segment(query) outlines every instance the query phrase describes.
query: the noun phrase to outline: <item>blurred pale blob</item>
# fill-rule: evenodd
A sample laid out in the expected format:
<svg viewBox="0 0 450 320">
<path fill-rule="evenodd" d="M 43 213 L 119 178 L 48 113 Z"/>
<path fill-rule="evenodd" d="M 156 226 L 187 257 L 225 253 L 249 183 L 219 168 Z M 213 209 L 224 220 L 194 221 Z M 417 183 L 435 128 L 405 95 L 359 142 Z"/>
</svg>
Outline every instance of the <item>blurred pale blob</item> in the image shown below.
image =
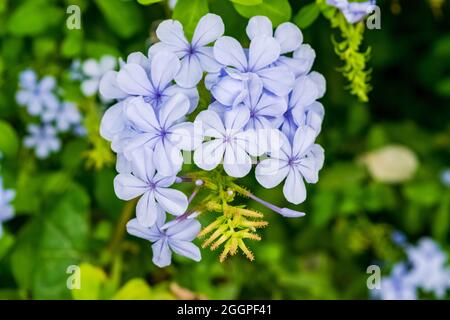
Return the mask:
<svg viewBox="0 0 450 320">
<path fill-rule="evenodd" d="M 361 159 L 362 161 L 367 167 L 371 176 L 378 181 L 388 183 L 400 183 L 412 179 L 416 172 L 419 165 L 419 162 L 415 153 L 407 147 L 399 145 L 390 145 L 375 150 L 364 155 Z"/>
</svg>

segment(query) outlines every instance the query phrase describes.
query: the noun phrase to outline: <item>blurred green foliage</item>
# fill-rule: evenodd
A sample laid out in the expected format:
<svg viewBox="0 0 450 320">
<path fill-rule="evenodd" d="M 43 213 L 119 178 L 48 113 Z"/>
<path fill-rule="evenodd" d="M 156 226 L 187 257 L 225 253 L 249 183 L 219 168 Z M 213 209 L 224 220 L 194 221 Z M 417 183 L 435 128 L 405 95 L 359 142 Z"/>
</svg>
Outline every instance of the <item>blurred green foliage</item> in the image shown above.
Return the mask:
<svg viewBox="0 0 450 320">
<path fill-rule="evenodd" d="M 378 1 L 382 11 L 381 30 L 364 30 L 363 47 L 372 47 L 372 57 L 368 67 L 373 69 L 369 101 L 363 104 L 345 90 L 346 83 L 337 69 L 341 64 L 334 51 L 332 37 L 339 36 L 319 10 L 314 1 L 260 0 L 178 0 L 172 16 L 182 21 L 188 34 L 192 34 L 198 19 L 208 11 L 222 15 L 227 33 L 248 44 L 245 33 L 246 19 L 256 14 L 267 15 L 276 25 L 291 19 L 303 28 L 304 40 L 315 49 L 317 56 L 314 68 L 326 77 L 327 93 L 323 100 L 326 116 L 319 142 L 326 150 L 326 162 L 318 184 L 308 186 L 308 200 L 298 208 L 308 214 L 298 220 L 283 218 L 252 202 L 252 207 L 263 212 L 270 225 L 260 233 L 263 239 L 252 246 L 256 261 L 250 262 L 242 256 L 235 256 L 219 264 L 217 253 L 203 250 L 203 259 L 199 264 L 177 256 L 170 267 L 161 270 L 152 264 L 150 243 L 125 235 L 124 224 L 133 209 L 117 199 L 113 190 L 114 169 L 107 157 L 88 167 L 86 155 L 93 150 L 105 150 L 92 136 L 98 123 L 101 104 L 93 98 L 83 98 L 77 85 L 68 79 L 67 72 L 73 59 L 99 58 L 107 53 L 124 58 L 132 51 L 146 52 L 149 45 L 155 41 L 155 29 L 159 21 L 172 17 L 167 1 L 73 0 L 0 0 L 0 128 L 1 172 L 6 186 L 17 190 L 15 219 L 6 224 L 4 236 L 0 240 L 0 298 L 75 299 L 271 298 L 276 299 L 340 299 L 368 297 L 366 267 L 376 262 L 387 275 L 391 265 L 402 258 L 402 251 L 390 238 L 394 230 L 402 230 L 411 241 L 430 234 L 448 251 L 450 247 L 450 188 L 441 182 L 440 173 L 450 166 L 450 37 L 448 0 L 441 9 L 431 8 L 428 1 Z M 85 114 L 92 114 L 90 139 L 78 138 L 64 141 L 63 151 L 45 161 L 39 161 L 20 144 L 29 118 L 14 100 L 19 72 L 29 67 L 34 69 L 41 75 L 50 74 L 56 76 L 65 95 L 78 103 Z M 420 162 L 411 179 L 388 184 L 373 176 L 362 159 L 368 153 L 390 145 L 401 145 L 413 152 Z M 269 190 L 260 187 L 250 175 L 244 182 L 256 195 L 285 207 L 281 189 Z M 66 29 L 66 8 L 73 4 L 81 9 L 82 27 L 79 31 Z M 82 274 L 80 290 L 68 290 L 66 284 L 69 265 L 80 265 Z"/>
</svg>

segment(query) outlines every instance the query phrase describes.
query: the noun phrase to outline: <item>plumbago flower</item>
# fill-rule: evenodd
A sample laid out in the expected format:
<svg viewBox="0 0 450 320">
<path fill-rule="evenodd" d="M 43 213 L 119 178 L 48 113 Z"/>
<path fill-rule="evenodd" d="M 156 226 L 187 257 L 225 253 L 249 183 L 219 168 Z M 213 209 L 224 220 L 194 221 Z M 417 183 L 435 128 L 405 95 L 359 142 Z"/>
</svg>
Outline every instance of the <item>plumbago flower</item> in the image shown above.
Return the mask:
<svg viewBox="0 0 450 320">
<path fill-rule="evenodd" d="M 168 188 L 176 181 L 176 176 L 164 176 L 156 172 L 154 165 L 154 156 L 153 151 L 150 147 L 145 147 L 133 154 L 136 160 L 132 162 L 132 174 L 119 174 L 114 181 L 114 188 L 118 197 L 123 200 L 130 200 L 142 195 L 137 205 L 136 209 L 137 219 L 142 226 L 149 227 L 153 226 L 157 220 L 158 216 L 164 216 L 164 211 L 176 215 L 180 215 L 184 213 L 188 205 L 188 198 L 180 191 Z"/>
<path fill-rule="evenodd" d="M 4 178 L 0 177 L 0 238 L 1 238 L 3 234 L 3 230 L 2 223 L 11 219 L 14 215 L 14 209 L 12 205 L 11 206 L 11 202 L 15 197 L 15 191 L 10 189 L 4 189 L 3 183 L 3 179 Z"/>
<path fill-rule="evenodd" d="M 46 76 L 40 81 L 38 81 L 36 73 L 31 69 L 27 69 L 19 75 L 19 90 L 16 95 L 16 100 L 19 105 L 26 106 L 29 114 L 35 116 L 39 115 L 47 109 L 52 109 L 58 106 L 59 102 L 54 92 L 56 85 L 55 77 L 50 76 Z"/>
<path fill-rule="evenodd" d="M 153 243 L 152 247 L 153 253 L 153 260 L 154 264 L 160 267 L 165 267 L 171 264 L 171 251 L 196 261 L 201 261 L 201 256 L 200 249 L 191 242 L 195 239 L 201 228 L 200 223 L 194 219 L 182 219 L 170 224 L 165 224 L 165 215 L 159 215 L 156 224 L 150 228 L 142 226 L 136 219 L 131 220 L 127 225 L 127 230 L 130 234 L 140 238 L 145 239 Z"/>
<path fill-rule="evenodd" d="M 161 23 L 156 32 L 160 41 L 149 48 L 148 56 L 138 52 L 131 53 L 125 61 L 121 62 L 120 70 L 107 72 L 100 81 L 100 92 L 103 96 L 117 101 L 103 116 L 100 129 L 101 135 L 111 142 L 111 149 L 117 153 L 116 169 L 119 173 L 114 182 L 115 192 L 119 198 L 127 201 L 138 197 L 136 216 L 127 226 L 128 233 L 152 241 L 154 263 L 161 267 L 171 264 L 171 251 L 197 261 L 201 256 L 198 248 L 192 242 L 195 237 L 206 237 L 201 247 L 223 248 L 220 261 L 240 250 L 252 261 L 254 257 L 245 241 L 261 239 L 255 230 L 267 226 L 261 213 L 236 202 L 238 197 L 250 198 L 276 213 L 288 218 L 303 217 L 305 213 L 289 208 L 278 207 L 260 198 L 238 184 L 238 179 L 248 175 L 256 162 L 256 180 L 265 187 L 272 188 L 284 181 L 284 196 L 290 203 L 299 204 L 306 199 L 305 182 L 316 183 L 324 161 L 324 151 L 315 141 L 321 130 L 325 108 L 317 101 L 325 94 L 325 79 L 318 73 L 311 70 L 315 56 L 314 50 L 304 43 L 301 31 L 291 23 L 284 23 L 273 31 L 271 22 L 265 17 L 254 17 L 249 22 L 247 33 L 250 39 L 250 48 L 243 48 L 236 39 L 224 36 L 223 21 L 216 15 L 208 14 L 198 21 L 191 43 L 184 36 L 183 27 L 178 21 L 168 20 Z M 204 76 L 206 87 L 213 99 L 209 105 L 200 104 L 196 86 Z M 201 230 L 199 218 L 206 214 L 218 216 Z M 192 191 L 189 197 L 172 186 L 186 183 L 191 185 Z M 200 170 L 191 165 L 190 158 Z M 262 156 L 268 159 L 257 162 Z"/>
<path fill-rule="evenodd" d="M 447 264 L 448 256 L 431 238 L 421 238 L 416 247 L 408 244 L 404 245 L 408 259 L 408 261 L 396 264 L 388 277 L 383 277 L 381 283 L 381 289 L 374 291 L 374 297 L 385 300 L 416 300 L 419 296 L 419 290 L 433 294 L 440 299 L 444 298 L 446 293 L 450 288 L 450 268 Z"/>
<path fill-rule="evenodd" d="M 29 124 L 28 129 L 29 135 L 24 138 L 24 145 L 29 148 L 34 148 L 36 156 L 40 159 L 44 159 L 48 157 L 51 153 L 59 151 L 61 147 L 61 142 L 57 135 L 57 130 L 50 125 L 45 125 L 40 126 L 33 124 Z"/>
<path fill-rule="evenodd" d="M 73 127 L 74 130 L 80 126 L 81 124 L 82 117 L 75 103 L 69 102 L 63 102 L 58 105 L 54 108 L 45 110 L 41 117 L 44 122 L 48 123 L 54 121 L 57 130 L 61 132 L 66 132 Z"/>
<path fill-rule="evenodd" d="M 376 1 L 372 0 L 364 2 L 350 2 L 347 0 L 327 0 L 327 4 L 335 7 L 339 9 L 345 17 L 348 22 L 352 24 L 361 21 L 365 17 L 371 13 L 374 9 Z"/>
<path fill-rule="evenodd" d="M 170 20 L 163 21 L 158 27 L 156 31 L 157 36 L 161 42 L 157 43 L 150 48 L 149 53 L 149 57 L 158 52 L 165 51 L 169 51 L 175 53 L 181 60 L 181 67 L 178 71 L 175 77 L 175 81 L 181 86 L 187 88 L 191 88 L 197 85 L 203 77 L 203 72 L 218 72 L 222 66 L 214 59 L 212 47 L 206 46 L 215 41 L 224 34 L 224 25 L 222 19 L 218 16 L 214 14 L 207 14 L 201 18 L 194 32 L 191 43 L 189 43 L 184 34 L 183 27 L 178 21 Z"/>
</svg>

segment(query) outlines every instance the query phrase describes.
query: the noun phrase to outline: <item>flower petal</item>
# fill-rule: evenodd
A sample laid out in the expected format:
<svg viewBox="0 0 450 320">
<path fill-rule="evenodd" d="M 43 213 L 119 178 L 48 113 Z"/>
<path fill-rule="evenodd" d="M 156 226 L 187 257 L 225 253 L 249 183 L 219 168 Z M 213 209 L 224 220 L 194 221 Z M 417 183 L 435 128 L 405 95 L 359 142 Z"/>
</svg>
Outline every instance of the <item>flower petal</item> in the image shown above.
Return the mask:
<svg viewBox="0 0 450 320">
<path fill-rule="evenodd" d="M 245 151 L 244 149 L 239 146 L 235 144 L 227 144 L 224 155 L 224 161 L 223 166 L 225 171 L 229 176 L 238 178 L 246 176 L 250 172 L 252 165 L 252 161 L 249 155 Z"/>
<path fill-rule="evenodd" d="M 157 219 L 160 210 L 157 205 L 155 199 L 155 193 L 152 191 L 148 191 L 140 198 L 137 204 L 136 209 L 136 216 L 138 221 L 142 226 L 146 227 L 150 227 L 154 225 Z"/>
<path fill-rule="evenodd" d="M 231 130 L 234 132 L 239 131 L 247 124 L 250 117 L 250 112 L 248 108 L 235 108 L 225 113 L 224 117 L 224 121 L 225 127 L 228 130 L 226 131 Z"/>
<path fill-rule="evenodd" d="M 232 66 L 244 72 L 247 68 L 247 59 L 243 49 L 240 43 L 236 39 L 227 36 L 223 36 L 216 41 L 214 45 L 214 56 L 216 60 L 220 63 L 225 66 Z"/>
<path fill-rule="evenodd" d="M 113 137 L 117 134 L 124 130 L 125 126 L 124 106 L 124 102 L 119 102 L 106 110 L 101 120 L 100 127 L 100 135 L 108 141 L 112 141 Z"/>
<path fill-rule="evenodd" d="M 125 111 L 127 119 L 138 129 L 143 132 L 147 132 L 151 133 L 156 132 L 160 130 L 160 125 L 158 121 L 152 106 L 144 101 L 143 97 L 136 97 L 131 99 L 127 102 Z"/>
<path fill-rule="evenodd" d="M 171 82 L 175 77 L 175 75 L 179 72 L 180 68 L 180 62 L 176 55 L 170 52 L 162 52 L 156 54 L 151 61 L 151 77 L 152 83 L 154 88 L 159 92 L 163 91 Z"/>
<path fill-rule="evenodd" d="M 214 14 L 208 13 L 201 18 L 198 23 L 194 32 L 192 40 L 192 45 L 195 47 L 201 47 L 213 42 L 223 35 L 225 27 L 223 22 L 220 16 Z"/>
<path fill-rule="evenodd" d="M 173 239 L 188 241 L 193 241 L 201 230 L 201 224 L 197 220 L 188 218 L 178 222 L 171 226 L 167 229 L 166 234 Z"/>
<path fill-rule="evenodd" d="M 156 33 L 157 37 L 164 43 L 168 45 L 172 46 L 176 48 L 188 48 L 189 44 L 184 34 L 183 27 L 179 21 L 173 20 L 165 20 L 159 24 Z"/>
<path fill-rule="evenodd" d="M 194 125 L 194 130 L 202 132 L 204 136 L 210 137 L 221 138 L 225 133 L 225 128 L 221 118 L 216 112 L 209 110 L 204 110 L 198 114 L 195 120 Z"/>
<path fill-rule="evenodd" d="M 149 241 L 154 242 L 158 241 L 161 237 L 161 233 L 156 229 L 158 228 L 149 228 L 144 226 L 140 224 L 136 218 L 129 221 L 126 226 L 127 232 L 131 235 L 144 239 Z"/>
<path fill-rule="evenodd" d="M 145 182 L 134 176 L 130 174 L 120 174 L 115 177 L 114 182 L 114 189 L 116 194 L 119 199 L 127 201 L 135 198 L 143 194 L 148 190 L 148 186 Z"/>
<path fill-rule="evenodd" d="M 274 38 L 267 36 L 257 36 L 251 41 L 249 49 L 249 70 L 256 71 L 264 68 L 276 61 L 280 55 L 280 46 L 278 42 Z"/>
<path fill-rule="evenodd" d="M 283 188 L 283 192 L 287 201 L 297 205 L 305 201 L 306 197 L 306 189 L 301 175 L 299 171 L 295 169 L 291 168 L 288 174 Z"/>
<path fill-rule="evenodd" d="M 289 169 L 287 162 L 279 159 L 265 159 L 259 163 L 256 167 L 255 172 L 255 176 L 257 180 L 263 187 L 268 188 L 272 188 L 280 184 L 286 177 L 288 175 Z"/>
<path fill-rule="evenodd" d="M 273 33 L 273 27 L 271 21 L 268 17 L 264 16 L 253 16 L 249 21 L 246 28 L 246 33 L 250 40 L 258 36 L 267 36 L 272 37 Z"/>
<path fill-rule="evenodd" d="M 169 239 L 163 238 L 162 238 L 156 242 L 152 245 L 153 257 L 152 261 L 156 265 L 161 268 L 168 266 L 171 264 L 171 257 L 172 253 L 169 247 L 168 240 Z"/>
<path fill-rule="evenodd" d="M 199 248 L 191 242 L 173 239 L 169 239 L 169 244 L 171 249 L 176 253 L 182 256 L 184 256 L 197 262 L 201 260 L 201 253 Z"/>
<path fill-rule="evenodd" d="M 117 78 L 117 82 L 121 90 L 128 94 L 133 95 L 137 95 L 146 96 L 151 94 L 153 87 L 144 69 L 140 65 L 132 63 L 129 63 L 124 65 L 118 73 Z"/>
<path fill-rule="evenodd" d="M 209 73 L 214 73 L 219 72 L 222 66 L 220 63 L 215 60 L 213 51 L 213 47 L 201 47 L 196 49 L 196 53 L 195 55 L 198 59 L 203 70 Z"/>
<path fill-rule="evenodd" d="M 220 162 L 222 161 L 224 152 L 225 150 L 225 146 L 222 139 L 217 139 L 209 141 L 204 143 L 199 147 L 195 150 L 193 158 L 196 165 L 202 169 L 209 171 L 217 167 Z"/>
<path fill-rule="evenodd" d="M 167 188 L 161 188 L 157 187 L 155 191 L 155 197 L 158 203 L 164 211 L 177 216 L 183 214 L 186 210 L 188 206 L 188 200 L 185 194 L 178 190 Z"/>
<path fill-rule="evenodd" d="M 310 149 L 312 145 L 313 145 L 317 135 L 315 130 L 308 126 L 303 126 L 298 128 L 295 134 L 293 141 L 293 145 L 292 152 L 294 156 L 299 157 L 300 157 L 306 154 Z"/>
<path fill-rule="evenodd" d="M 127 95 L 127 94 L 121 90 L 117 82 L 117 78 L 118 72 L 116 71 L 107 71 L 109 72 L 105 73 L 101 79 L 99 86 L 99 91 L 102 96 L 107 99 L 122 99 L 128 96 Z"/>
<path fill-rule="evenodd" d="M 175 78 L 176 83 L 180 86 L 184 88 L 192 88 L 196 86 L 203 76 L 203 70 L 199 60 L 195 54 L 188 54 L 182 58 L 181 63 L 181 67 Z"/>
<path fill-rule="evenodd" d="M 280 24 L 277 28 L 275 32 L 275 39 L 279 42 L 281 49 L 281 54 L 282 54 L 294 51 L 299 48 L 303 40 L 303 36 L 299 28 L 295 24 L 288 22 Z"/>
<path fill-rule="evenodd" d="M 283 66 L 274 66 L 276 67 L 266 68 L 258 71 L 257 73 L 263 81 L 264 88 L 276 95 L 281 97 L 287 95 L 292 89 L 294 85 L 295 79 L 294 74 L 285 67 Z"/>
<path fill-rule="evenodd" d="M 169 176 L 176 175 L 181 169 L 183 162 L 183 157 L 179 148 L 175 147 L 168 139 L 159 139 L 155 146 L 153 160 L 156 168 L 158 172 L 162 175 Z"/>
<path fill-rule="evenodd" d="M 194 130 L 194 124 L 189 122 L 183 122 L 172 127 L 169 134 L 168 138 L 176 148 L 183 150 L 189 151 L 193 151 L 200 145 L 203 140 L 203 136 L 199 130 Z"/>
<path fill-rule="evenodd" d="M 187 114 L 190 107 L 190 103 L 188 98 L 185 94 L 178 93 L 168 99 L 161 107 L 159 113 L 159 122 L 162 129 L 167 129 L 173 124 Z"/>
<path fill-rule="evenodd" d="M 153 160 L 154 153 L 152 149 L 148 147 L 144 146 L 135 150 L 130 158 L 132 163 L 132 170 L 133 174 L 141 180 L 147 182 L 151 182 L 155 174 L 155 166 Z"/>
<path fill-rule="evenodd" d="M 243 81 L 235 79 L 229 76 L 222 77 L 216 84 L 211 87 L 211 92 L 214 98 L 222 104 L 226 106 L 233 106 L 240 101 L 237 101 L 243 92 L 245 91 Z"/>
</svg>

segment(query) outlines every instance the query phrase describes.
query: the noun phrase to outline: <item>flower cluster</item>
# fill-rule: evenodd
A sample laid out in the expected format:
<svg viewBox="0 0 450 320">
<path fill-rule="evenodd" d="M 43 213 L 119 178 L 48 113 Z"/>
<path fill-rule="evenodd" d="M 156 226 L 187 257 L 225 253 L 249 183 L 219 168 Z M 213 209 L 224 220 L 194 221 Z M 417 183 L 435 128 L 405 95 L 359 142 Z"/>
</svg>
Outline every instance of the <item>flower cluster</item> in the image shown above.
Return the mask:
<svg viewBox="0 0 450 320">
<path fill-rule="evenodd" d="M 364 2 L 350 2 L 347 0 L 327 0 L 327 4 L 335 7 L 339 9 L 345 17 L 348 22 L 352 24 L 360 21 L 373 11 L 375 6 L 376 0 L 371 0 Z"/>
<path fill-rule="evenodd" d="M 447 266 L 447 255 L 432 239 L 426 238 L 421 239 L 416 247 L 406 245 L 406 253 L 408 258 L 408 262 L 402 262 L 395 265 L 390 276 L 382 279 L 381 284 L 381 289 L 376 291 L 375 296 L 385 300 L 412 300 L 417 299 L 419 289 L 427 293 L 433 294 L 437 297 L 442 299 L 450 287 L 450 267 Z"/>
<path fill-rule="evenodd" d="M 112 150 L 117 153 L 117 176 L 114 182 L 115 192 L 120 199 L 129 200 L 140 197 L 136 209 L 136 218 L 128 223 L 128 232 L 153 242 L 154 263 L 161 267 L 170 264 L 170 250 L 198 261 L 200 257 L 199 249 L 190 243 L 200 231 L 200 225 L 194 217 L 201 212 L 223 212 L 225 218 L 219 219 L 200 233 L 204 235 L 217 229 L 203 246 L 218 240 L 212 247 L 225 243 L 224 256 L 235 253 L 239 246 L 251 260 L 253 256 L 241 240 L 245 238 L 260 239 L 252 233 L 255 228 L 266 226 L 266 222 L 248 219 L 257 219 L 263 216 L 253 211 L 228 205 L 236 194 L 252 198 L 284 216 L 297 217 L 303 213 L 269 204 L 234 183 L 233 179 L 247 176 L 256 162 L 256 178 L 263 187 L 272 188 L 285 181 L 283 191 L 287 200 L 294 204 L 302 203 L 306 198 L 305 182 L 316 183 L 324 161 L 324 150 L 314 142 L 320 132 L 325 109 L 317 100 L 325 94 L 325 80 L 322 75 L 311 70 L 316 54 L 309 45 L 303 43 L 302 32 L 293 23 L 283 23 L 274 30 L 268 17 L 258 16 L 251 18 L 246 29 L 250 42 L 249 48 L 243 48 L 236 39 L 223 35 L 225 30 L 221 17 L 209 13 L 201 18 L 190 41 L 185 37 L 182 24 L 171 19 L 161 22 L 156 31 L 159 41 L 151 46 L 147 56 L 137 52 L 130 54 L 117 71 L 108 71 L 101 79 L 99 90 L 104 98 L 118 101 L 104 113 L 100 129 L 101 136 L 110 141 Z M 197 86 L 203 78 L 212 100 L 208 106 L 199 106 L 199 93 Z M 190 198 L 172 187 L 176 182 L 196 182 L 195 190 Z M 195 209 L 187 209 L 200 187 L 211 191 Z M 196 166 L 203 170 L 198 173 L 190 172 L 177 178 L 185 164 L 190 164 L 191 156 Z M 176 217 L 165 224 L 166 212 Z M 204 174 L 214 169 L 214 174 Z"/>
<path fill-rule="evenodd" d="M 20 105 L 26 107 L 29 115 L 40 118 L 40 124 L 29 124 L 28 129 L 29 135 L 23 140 L 26 147 L 35 149 L 36 156 L 42 159 L 47 158 L 51 153 L 59 151 L 61 143 L 57 133 L 67 133 L 71 131 L 78 135 L 84 135 L 84 130 L 82 123 L 82 117 L 75 103 L 64 101 L 60 101 L 56 93 L 57 87 L 55 78 L 51 76 L 46 76 L 39 81 L 35 72 L 28 68 L 19 75 L 19 90 L 16 95 L 16 102 Z"/>
<path fill-rule="evenodd" d="M 13 217 L 14 213 L 14 209 L 12 205 L 11 206 L 11 202 L 15 197 L 15 191 L 10 189 L 4 189 L 2 176 L 1 178 L 0 176 L 0 238 L 2 237 L 3 233 L 2 223 L 9 220 Z"/>
</svg>

